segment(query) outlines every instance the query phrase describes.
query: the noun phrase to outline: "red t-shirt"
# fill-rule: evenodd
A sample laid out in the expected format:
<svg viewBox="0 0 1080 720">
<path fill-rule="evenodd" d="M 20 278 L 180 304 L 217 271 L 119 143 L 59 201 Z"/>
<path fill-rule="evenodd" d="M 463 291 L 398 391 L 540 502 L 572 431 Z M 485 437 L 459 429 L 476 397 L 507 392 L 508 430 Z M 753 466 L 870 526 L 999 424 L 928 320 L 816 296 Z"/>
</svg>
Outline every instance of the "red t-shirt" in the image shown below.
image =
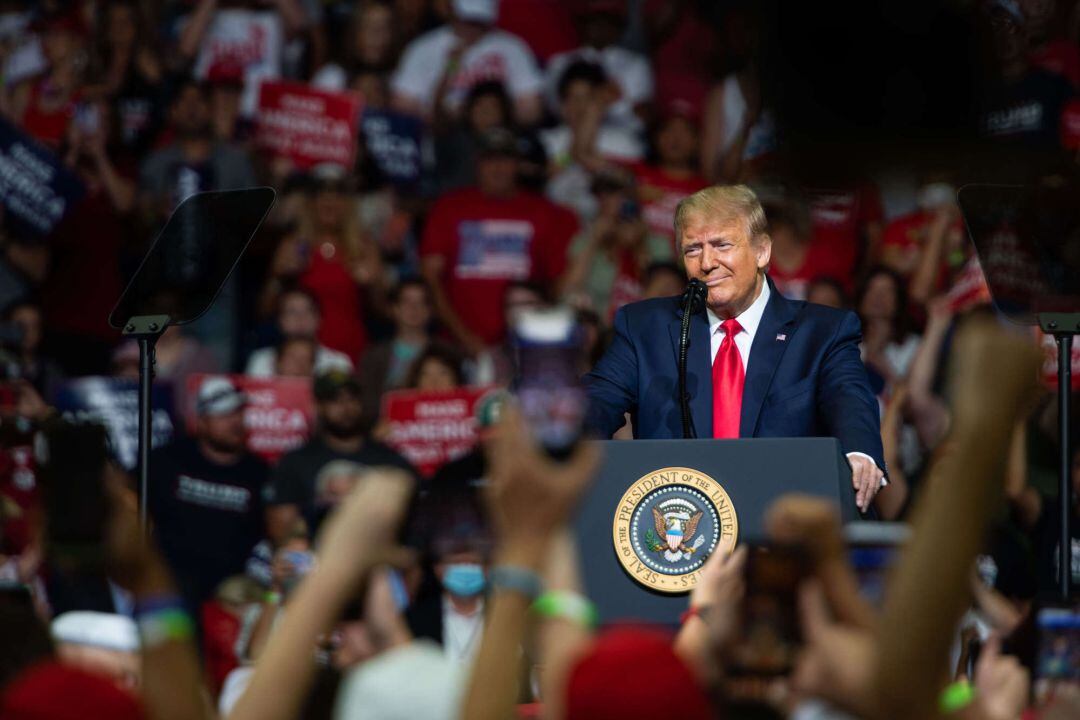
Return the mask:
<svg viewBox="0 0 1080 720">
<path fill-rule="evenodd" d="M 1064 39 L 1058 39 L 1049 42 L 1029 55 L 1029 61 L 1032 66 L 1050 73 L 1064 77 L 1075 88 L 1080 88 L 1080 48 Z"/>
<path fill-rule="evenodd" d="M 20 123 L 22 127 L 29 135 L 54 148 L 59 147 L 66 138 L 69 124 L 73 118 L 79 101 L 79 94 L 75 93 L 54 109 L 46 110 L 43 105 L 45 95 L 53 91 L 48 77 L 36 81 L 32 86 L 29 99 Z"/>
<path fill-rule="evenodd" d="M 846 282 L 845 269 L 827 246 L 813 239 L 800 267 L 793 270 L 783 270 L 774 263 L 769 266 L 768 274 L 782 295 L 792 300 L 806 300 L 810 282 L 820 277 L 829 277 L 842 283 Z"/>
<path fill-rule="evenodd" d="M 680 178 L 673 176 L 661 168 L 641 163 L 636 163 L 630 166 L 637 180 L 642 217 L 653 234 L 669 237 L 674 244 L 674 232 L 673 225 L 676 206 L 685 197 L 705 187 L 709 183 L 703 178 L 696 175 L 686 178 Z"/>
<path fill-rule="evenodd" d="M 886 227 L 883 235 L 882 246 L 896 248 L 904 252 L 919 252 L 926 242 L 928 227 L 933 215 L 921 210 L 917 210 L 911 213 L 899 217 L 890 222 Z M 943 258 L 937 285 L 938 289 L 944 289 L 948 281 L 949 273 L 949 266 L 947 258 Z M 958 219 L 954 228 L 963 231 L 962 222 Z"/>
<path fill-rule="evenodd" d="M 709 69 L 715 65 L 716 48 L 720 45 L 718 35 L 709 22 L 704 21 L 693 8 L 691 3 L 685 3 L 671 31 L 652 52 L 652 56 L 657 92 L 657 103 L 661 106 L 676 99 L 681 99 L 698 108 L 703 107 L 705 98 L 712 81 Z M 647 0 L 643 9 L 644 23 L 655 24 L 657 17 L 670 5 L 670 0 Z"/>
<path fill-rule="evenodd" d="M 576 229 L 576 222 L 552 203 L 537 195 L 520 193 L 505 199 L 487 197 L 474 187 L 444 194 L 434 205 L 425 226 L 420 249 L 420 257 L 437 256 L 444 258 L 444 271 L 441 281 L 449 302 L 468 330 L 490 344 L 499 343 L 505 332 L 503 306 L 503 295 L 510 282 L 526 280 L 549 283 L 557 279 L 565 269 L 568 244 Z"/>
<path fill-rule="evenodd" d="M 542 65 L 553 55 L 575 49 L 579 45 L 578 37 L 569 6 L 569 0 L 503 0 L 500 4 L 497 23 L 498 27 L 523 39 L 529 46 Z"/>
<path fill-rule="evenodd" d="M 314 294 L 320 306 L 322 319 L 318 339 L 322 345 L 347 354 L 357 365 L 367 343 L 367 339 L 361 291 L 346 267 L 336 258 L 325 258 L 320 248 L 311 248 L 311 262 L 300 278 L 300 284 Z"/>
<path fill-rule="evenodd" d="M 892 247 L 904 250 L 921 247 L 925 240 L 926 227 L 930 219 L 929 215 L 920 209 L 913 212 L 896 218 L 887 225 L 884 231 L 882 243 L 883 247 Z"/>
<path fill-rule="evenodd" d="M 78 203 L 57 227 L 51 236 L 53 251 L 52 269 L 42 294 L 46 325 L 56 331 L 109 341 L 118 339 L 118 332 L 109 326 L 107 319 L 124 287 L 118 259 L 126 239 L 127 227 L 102 190 L 88 194 Z"/>
<path fill-rule="evenodd" d="M 20 554 L 33 542 L 35 531 L 41 520 L 40 516 L 38 472 L 34 451 L 31 440 L 27 438 L 26 443 L 0 449 L 0 496 L 20 510 L 18 515 L 4 519 L 4 531 L 0 538 L 0 554 Z"/>
<path fill-rule="evenodd" d="M 868 223 L 882 221 L 883 213 L 879 196 L 872 187 L 807 190 L 810 209 L 814 244 L 828 255 L 833 277 L 842 283 L 849 292 L 853 289 L 854 273 L 859 255 L 860 235 Z"/>
</svg>

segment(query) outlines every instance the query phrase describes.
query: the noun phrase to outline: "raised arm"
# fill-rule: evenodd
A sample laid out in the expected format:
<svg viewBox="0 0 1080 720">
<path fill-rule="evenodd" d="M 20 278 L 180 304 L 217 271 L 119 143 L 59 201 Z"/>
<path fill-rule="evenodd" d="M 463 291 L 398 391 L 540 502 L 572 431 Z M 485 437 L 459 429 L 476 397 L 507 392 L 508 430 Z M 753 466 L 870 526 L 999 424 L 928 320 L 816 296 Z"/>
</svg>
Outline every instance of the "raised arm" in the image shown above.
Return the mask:
<svg viewBox="0 0 1080 720">
<path fill-rule="evenodd" d="M 202 40 L 218 8 L 218 0 L 201 0 L 184 26 L 179 39 L 179 54 L 184 61 L 192 61 L 198 53 Z"/>
<path fill-rule="evenodd" d="M 123 479 L 118 471 L 109 467 L 107 478 L 113 505 L 108 544 L 110 576 L 130 591 L 134 597 L 141 638 L 141 697 L 149 720 L 211 720 L 214 716 L 204 684 L 192 637 L 193 623 L 181 610 L 175 584 L 161 556 L 146 540 L 138 518 L 137 505 L 134 495 L 122 487 Z"/>
<path fill-rule="evenodd" d="M 519 413 L 509 407 L 499 425 L 490 456 L 491 466 L 489 496 L 497 536 L 496 565 L 492 575 L 493 594 L 487 623 L 473 668 L 460 716 L 466 720 L 502 720 L 512 716 L 517 693 L 517 660 L 527 621 L 527 613 L 539 584 L 539 577 L 553 539 L 567 523 L 580 495 L 592 478 L 600 454 L 595 446 L 583 445 L 566 463 L 557 463 L 544 456 L 536 446 Z"/>
<path fill-rule="evenodd" d="M 566 686 L 572 664 L 584 651 L 592 636 L 591 628 L 580 617 L 552 614 L 543 618 L 539 628 L 539 637 L 541 672 L 541 700 L 543 704 L 545 719 L 558 720 L 562 718 Z M 577 555 L 580 549 L 575 543 L 570 529 L 565 527 L 556 535 L 549 552 L 544 580 L 546 593 L 558 595 L 565 605 L 572 603 L 579 609 L 586 606 L 576 600 L 584 599 Z"/>
<path fill-rule="evenodd" d="M 318 636 L 330 630 L 347 604 L 376 565 L 387 558 L 386 538 L 393 537 L 403 518 L 413 482 L 409 475 L 400 470 L 387 468 L 373 471 L 363 478 L 356 489 L 330 519 L 322 532 L 318 564 L 299 586 L 290 602 L 287 613 L 262 653 L 249 686 L 229 716 L 229 720 L 284 720 L 297 717 L 303 700 L 315 677 L 314 647 Z"/>
<path fill-rule="evenodd" d="M 991 517 L 1002 496 L 1003 471 L 1015 422 L 1037 390 L 1036 373 L 1040 362 L 1036 351 L 1023 341 L 1007 335 L 987 322 L 969 323 L 958 340 L 952 376 L 953 422 L 946 448 L 930 470 L 925 494 L 915 516 L 913 536 L 895 572 L 880 627 L 880 659 L 876 674 L 881 718 L 935 717 L 937 694 L 948 678 L 948 651 L 956 624 L 970 600 L 969 573 Z"/>
</svg>

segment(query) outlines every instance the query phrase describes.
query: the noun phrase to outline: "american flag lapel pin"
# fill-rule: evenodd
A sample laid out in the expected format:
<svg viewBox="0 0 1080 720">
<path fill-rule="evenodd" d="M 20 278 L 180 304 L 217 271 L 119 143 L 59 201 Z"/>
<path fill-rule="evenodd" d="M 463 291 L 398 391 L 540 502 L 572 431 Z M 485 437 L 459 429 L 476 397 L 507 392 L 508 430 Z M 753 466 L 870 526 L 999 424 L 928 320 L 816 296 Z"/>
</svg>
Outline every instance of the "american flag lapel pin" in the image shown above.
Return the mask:
<svg viewBox="0 0 1080 720">
<path fill-rule="evenodd" d="M 787 341 L 786 340 L 787 336 L 783 333 L 777 333 L 776 337 L 776 341 L 781 342 Z"/>
</svg>

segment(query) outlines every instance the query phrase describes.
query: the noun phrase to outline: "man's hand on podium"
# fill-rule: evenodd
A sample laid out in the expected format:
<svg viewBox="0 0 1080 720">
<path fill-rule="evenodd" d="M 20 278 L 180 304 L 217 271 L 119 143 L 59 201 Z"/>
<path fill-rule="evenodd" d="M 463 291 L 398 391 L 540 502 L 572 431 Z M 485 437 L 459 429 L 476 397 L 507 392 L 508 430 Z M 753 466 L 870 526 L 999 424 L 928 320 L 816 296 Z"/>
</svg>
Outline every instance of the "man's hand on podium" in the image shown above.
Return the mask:
<svg viewBox="0 0 1080 720">
<path fill-rule="evenodd" d="M 856 502 L 861 512 L 866 512 L 877 493 L 881 488 L 884 475 L 871 458 L 860 453 L 851 453 L 846 456 L 852 468 L 852 481 L 856 494 Z"/>
</svg>

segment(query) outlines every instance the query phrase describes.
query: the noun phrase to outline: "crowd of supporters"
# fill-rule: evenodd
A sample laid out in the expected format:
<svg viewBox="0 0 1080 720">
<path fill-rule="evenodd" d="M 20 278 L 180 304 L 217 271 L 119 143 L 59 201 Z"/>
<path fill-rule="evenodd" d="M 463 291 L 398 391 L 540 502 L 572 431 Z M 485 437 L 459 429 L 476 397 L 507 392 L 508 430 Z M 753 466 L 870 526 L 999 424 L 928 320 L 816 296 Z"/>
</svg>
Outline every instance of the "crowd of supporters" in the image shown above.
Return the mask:
<svg viewBox="0 0 1080 720">
<path fill-rule="evenodd" d="M 1044 352 L 1041 388 L 1019 382 L 1032 357 L 983 327 L 965 347 L 963 329 L 991 316 L 990 296 L 956 199 L 957 186 L 972 179 L 948 156 L 914 170 L 900 162 L 855 173 L 793 162 L 779 88 L 763 75 L 775 48 L 754 3 L 656 0 L 0 0 L 0 120 L 4 131 L 31 138 L 79 180 L 84 191 L 55 227 L 35 233 L 5 205 L 0 220 L 0 442 L 0 577 L 6 584 L 1 644 L 0 687 L 13 680 L 12 709 L 47 702 L 49 685 L 114 703 L 111 717 L 205 717 L 213 704 L 227 717 L 503 717 L 514 705 L 541 702 L 552 717 L 740 717 L 739 712 L 787 712 L 809 697 L 857 717 L 932 717 L 939 691 L 957 670 L 982 693 L 966 713 L 1014 719 L 1029 706 L 1028 676 L 1000 647 L 1031 624 L 1036 601 L 1057 588 L 1061 504 L 1072 508 L 1072 582 L 1080 584 L 1080 506 L 1058 497 L 1056 373 L 1052 338 L 1027 333 L 1025 343 Z M 545 576 L 547 588 L 576 594 L 580 585 L 563 527 L 596 462 L 587 451 L 562 466 L 538 457 L 515 426 L 484 429 L 478 448 L 422 480 L 418 502 L 406 508 L 415 470 L 387 444 L 381 400 L 387 391 L 509 386 L 513 373 L 507 330 L 520 310 L 567 304 L 588 332 L 585 369 L 603 351 L 614 313 L 627 302 L 680 294 L 686 284 L 672 223 L 678 200 L 710 184 L 750 184 L 764 204 L 773 249 L 768 278 L 789 298 L 855 310 L 862 322 L 862 357 L 880 403 L 889 483 L 875 500 L 880 518 L 914 523 L 915 537 L 885 608 L 868 608 L 853 592 L 831 513 L 792 497 L 774 507 L 769 532 L 813 547 L 816 581 L 802 588 L 806 660 L 781 690 L 725 683 L 724 662 L 743 555 L 714 559 L 690 603 L 721 609 L 683 623 L 676 640 L 636 627 L 589 639 L 582 625 L 550 618 L 526 638 L 524 596 L 492 580 L 500 566 Z M 193 324 L 169 327 L 156 346 L 156 377 L 191 414 L 190 429 L 154 452 L 148 501 L 155 550 L 143 546 L 125 504 L 132 479 L 103 464 L 115 500 L 108 572 L 90 580 L 54 563 L 42 546 L 42 458 L 34 455 L 34 435 L 51 420 L 58 390 L 75 377 L 137 378 L 139 350 L 106 320 L 150 243 L 178 204 L 198 192 L 261 186 L 274 187 L 277 201 L 210 311 Z M 1080 3 L 1061 0 L 986 0 L 962 5 L 981 45 L 969 60 L 981 70 L 970 125 L 982 141 L 1070 173 L 1080 165 Z M 267 148 L 261 128 L 260 86 L 280 80 L 360 99 L 354 162 L 309 165 Z M 247 396 L 227 375 L 310 380 L 316 430 L 271 466 L 250 451 L 244 419 Z M 373 118 L 411 128 L 417 173 L 398 173 L 363 127 Z M 69 667 L 89 667 L 142 696 L 143 711 L 79 678 Z M 131 618 L 192 618 L 193 646 L 172 623 L 149 645 Z M 986 386 L 946 390 L 946 364 L 957 355 Z M 422 553 L 384 566 L 405 517 L 404 533 Z M 981 663 L 944 668 L 978 644 Z M 39 677 L 18 674 L 52 654 L 67 666 L 37 665 Z M 51 637 L 31 629 L 33 617 L 53 624 Z M 941 585 L 920 600 L 916 581 Z M 162 296 L 157 309 L 173 313 L 177 299 Z M 994 487 L 1007 501 L 1002 509 L 985 496 Z M 1080 453 L 1072 485 L 1080 491 Z"/>
</svg>

